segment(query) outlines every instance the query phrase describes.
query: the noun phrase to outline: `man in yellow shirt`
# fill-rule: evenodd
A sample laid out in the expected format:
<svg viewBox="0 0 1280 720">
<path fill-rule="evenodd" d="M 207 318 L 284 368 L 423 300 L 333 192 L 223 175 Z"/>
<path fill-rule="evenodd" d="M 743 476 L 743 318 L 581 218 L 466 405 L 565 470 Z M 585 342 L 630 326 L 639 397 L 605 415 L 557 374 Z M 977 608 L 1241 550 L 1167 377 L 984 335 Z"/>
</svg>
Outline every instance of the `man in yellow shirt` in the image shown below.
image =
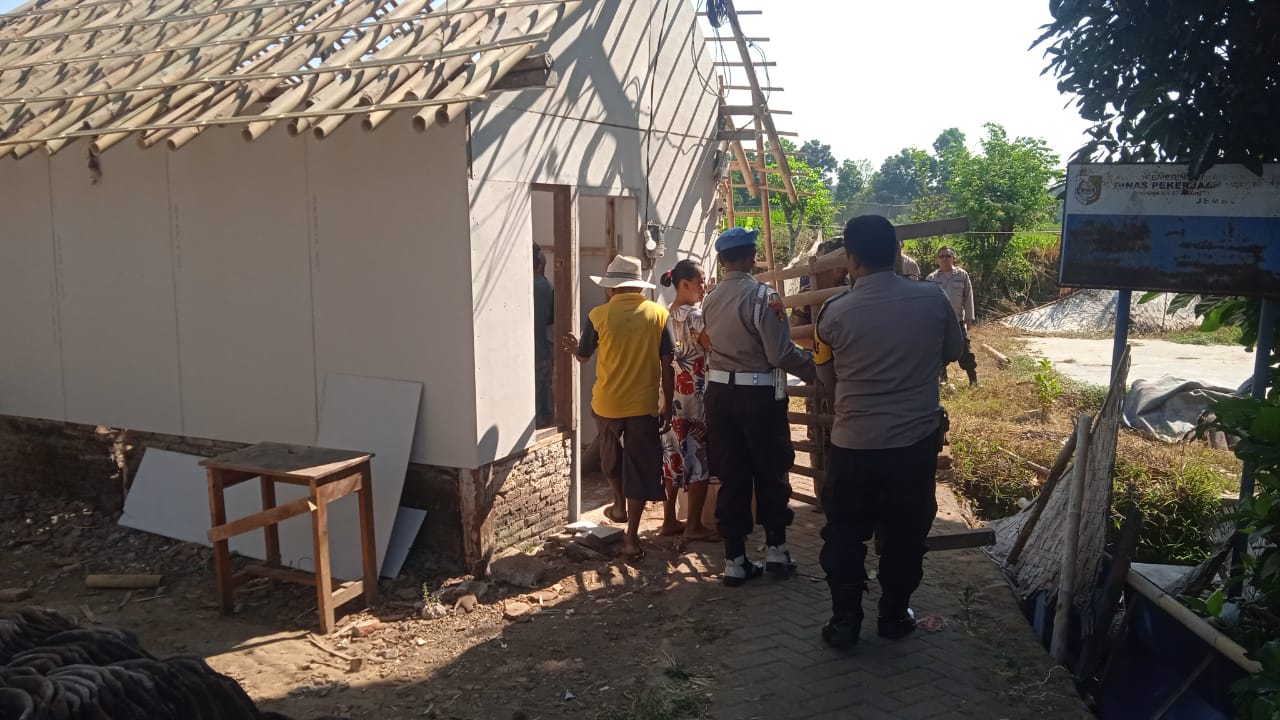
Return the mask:
<svg viewBox="0 0 1280 720">
<path fill-rule="evenodd" d="M 605 276 L 592 276 L 592 281 L 606 289 L 607 302 L 590 311 L 581 339 L 567 332 L 561 347 L 583 363 L 599 350 L 591 407 L 600 425 L 600 446 L 602 469 L 614 495 L 614 503 L 605 513 L 610 520 L 628 523 L 622 551 L 628 558 L 642 554 L 637 531 L 646 501 L 665 501 L 661 435 L 671 424 L 673 391 L 675 341 L 668 324 L 668 310 L 644 297 L 643 290 L 655 287 L 642 279 L 639 259 L 620 255 L 611 262 Z M 659 383 L 663 402 L 659 407 Z"/>
</svg>

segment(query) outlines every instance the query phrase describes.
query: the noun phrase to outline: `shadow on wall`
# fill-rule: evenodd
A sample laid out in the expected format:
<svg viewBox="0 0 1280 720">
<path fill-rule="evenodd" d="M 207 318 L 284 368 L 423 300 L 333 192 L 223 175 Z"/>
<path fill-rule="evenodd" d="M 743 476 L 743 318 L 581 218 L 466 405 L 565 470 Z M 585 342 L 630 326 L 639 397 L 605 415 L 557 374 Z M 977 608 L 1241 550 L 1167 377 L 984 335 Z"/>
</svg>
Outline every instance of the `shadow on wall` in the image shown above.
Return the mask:
<svg viewBox="0 0 1280 720">
<path fill-rule="evenodd" d="M 658 109 L 665 109 L 664 118 L 678 118 L 678 109 L 697 104 L 699 93 L 716 94 L 709 88 L 710 66 L 680 78 L 673 72 L 659 80 L 657 62 L 659 48 L 677 48 L 676 53 L 692 52 L 697 60 L 705 42 L 695 22 L 681 28 L 670 8 L 679 0 L 653 3 L 648 18 L 636 20 L 641 3 L 604 3 L 582 6 L 599 13 L 579 27 L 575 21 L 568 31 L 575 33 L 572 42 L 558 54 L 574 60 L 560 72 L 569 82 L 556 89 L 558 103 L 544 110 L 528 109 L 544 90 L 529 90 L 513 93 L 510 103 L 488 105 L 485 124 L 495 127 L 513 126 L 522 116 L 539 116 L 530 133 L 485 133 L 473 140 L 472 157 L 489 157 L 487 168 L 476 168 L 475 177 L 490 177 L 508 144 L 534 137 L 531 147 L 508 148 L 514 156 L 528 158 L 522 180 L 616 189 L 643 185 L 644 218 L 665 224 L 692 216 L 700 202 L 713 209 L 712 159 L 716 149 L 711 137 L 715 130 L 718 104 L 709 103 L 705 118 L 690 112 L 684 126 L 653 131 L 644 125 Z M 513 233 L 494 245 L 474 269 L 484 289 L 475 300 L 476 307 L 486 307 L 502 262 L 525 257 L 527 237 Z M 603 44 L 609 28 L 648 27 L 649 36 L 641 39 L 621 70 L 615 72 L 616 63 L 591 60 L 616 55 L 618 49 Z M 573 104 L 588 91 L 603 99 L 603 117 L 588 120 L 572 117 Z M 662 168 L 654 165 L 664 145 L 679 155 L 699 154 L 692 164 L 666 162 Z M 582 165 L 572 172 L 561 167 L 564 147 L 581 148 Z M 656 205 L 650 188 L 663 188 L 662 196 L 676 199 L 667 218 Z M 610 157 L 600 177 L 591 177 L 591 161 L 607 151 Z M 706 214 L 690 227 L 672 228 L 672 232 L 702 234 Z M 502 227 L 510 227 L 519 208 L 509 203 Z M 624 105 L 611 100 L 629 97 L 629 92 L 635 95 L 634 105 Z M 674 181 L 672 176 L 686 167 L 693 169 Z M 574 128 L 567 138 L 561 132 L 568 123 Z M 634 76 L 644 72 L 648 84 Z M 624 6 L 628 14 L 617 17 Z"/>
</svg>

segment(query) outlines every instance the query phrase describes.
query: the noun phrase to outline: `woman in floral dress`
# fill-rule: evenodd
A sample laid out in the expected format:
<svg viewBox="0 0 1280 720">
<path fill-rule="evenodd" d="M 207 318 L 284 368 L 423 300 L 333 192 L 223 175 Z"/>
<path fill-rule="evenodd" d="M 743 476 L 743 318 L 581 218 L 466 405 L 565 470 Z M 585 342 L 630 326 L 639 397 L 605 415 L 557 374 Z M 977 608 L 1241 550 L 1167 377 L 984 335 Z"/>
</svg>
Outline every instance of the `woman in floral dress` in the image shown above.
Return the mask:
<svg viewBox="0 0 1280 720">
<path fill-rule="evenodd" d="M 710 340 L 706 334 L 700 306 L 706 291 L 705 274 L 697 262 L 685 259 L 661 277 L 662 285 L 676 288 L 675 299 L 670 308 L 670 323 L 676 339 L 674 412 L 671 430 L 664 436 L 664 471 L 668 489 L 668 499 L 662 533 L 667 536 L 682 533 L 686 541 L 710 539 L 716 533 L 701 522 L 710 476 L 706 448 L 707 437 L 703 400 L 706 381 L 705 376 Z M 683 528 L 675 515 L 674 500 L 676 492 L 681 489 L 688 491 L 689 517 Z"/>
</svg>

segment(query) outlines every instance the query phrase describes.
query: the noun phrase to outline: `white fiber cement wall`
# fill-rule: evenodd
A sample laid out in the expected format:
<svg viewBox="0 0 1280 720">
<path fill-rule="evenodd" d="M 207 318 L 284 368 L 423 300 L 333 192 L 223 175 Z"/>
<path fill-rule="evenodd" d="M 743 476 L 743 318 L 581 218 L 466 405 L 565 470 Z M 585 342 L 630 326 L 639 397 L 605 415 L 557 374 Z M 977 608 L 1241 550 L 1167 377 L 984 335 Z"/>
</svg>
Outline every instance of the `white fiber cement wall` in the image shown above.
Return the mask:
<svg viewBox="0 0 1280 720">
<path fill-rule="evenodd" d="M 583 4 L 548 44 L 560 81 L 557 88 L 504 92 L 472 107 L 470 210 L 476 284 L 473 290 L 477 371 L 477 433 L 481 438 L 479 462 L 497 460 L 527 447 L 533 432 L 533 379 L 532 340 L 530 183 L 572 186 L 578 198 L 614 195 L 636 197 L 638 225 L 651 220 L 667 227 L 667 255 L 658 262 L 654 277 L 684 258 L 710 259 L 709 243 L 716 219 L 713 157 L 718 101 L 711 86 L 714 70 L 689 0 L 618 0 Z M 575 229 L 583 246 L 601 244 L 597 204 L 577 202 L 574 209 Z M 589 401 L 591 385 L 584 385 L 584 401 Z M 597 261 L 595 257 L 582 257 L 583 265 Z M 633 238 L 636 227 L 624 231 Z"/>
<path fill-rule="evenodd" d="M 424 389 L 412 460 L 451 468 L 476 466 L 471 295 L 464 124 L 415 134 L 406 115 L 391 118 L 372 134 L 349 122 L 324 141 L 288 135 L 278 127 L 253 144 L 240 139 L 239 128 L 211 129 L 177 153 L 122 143 L 101 158 L 101 177 L 92 183 L 82 142 L 48 158 L 39 152 L 21 160 L 0 160 L 0 210 L 7 219 L 0 237 L 0 330 L 8 340 L 0 359 L 0 413 L 235 441 L 314 442 L 325 373 L 333 372 L 422 382 Z"/>
</svg>

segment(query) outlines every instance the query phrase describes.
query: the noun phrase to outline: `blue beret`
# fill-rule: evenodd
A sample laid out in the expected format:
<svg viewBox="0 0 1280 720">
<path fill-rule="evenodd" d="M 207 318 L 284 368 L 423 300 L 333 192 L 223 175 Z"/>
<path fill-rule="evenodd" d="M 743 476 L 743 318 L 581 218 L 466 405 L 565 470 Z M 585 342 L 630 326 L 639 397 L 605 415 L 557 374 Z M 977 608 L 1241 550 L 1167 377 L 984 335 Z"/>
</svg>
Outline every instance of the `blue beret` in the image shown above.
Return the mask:
<svg viewBox="0 0 1280 720">
<path fill-rule="evenodd" d="M 715 245 L 716 252 L 721 252 L 731 249 L 746 246 L 755 246 L 759 230 L 748 230 L 744 228 L 735 226 L 720 234 L 716 240 Z"/>
</svg>

